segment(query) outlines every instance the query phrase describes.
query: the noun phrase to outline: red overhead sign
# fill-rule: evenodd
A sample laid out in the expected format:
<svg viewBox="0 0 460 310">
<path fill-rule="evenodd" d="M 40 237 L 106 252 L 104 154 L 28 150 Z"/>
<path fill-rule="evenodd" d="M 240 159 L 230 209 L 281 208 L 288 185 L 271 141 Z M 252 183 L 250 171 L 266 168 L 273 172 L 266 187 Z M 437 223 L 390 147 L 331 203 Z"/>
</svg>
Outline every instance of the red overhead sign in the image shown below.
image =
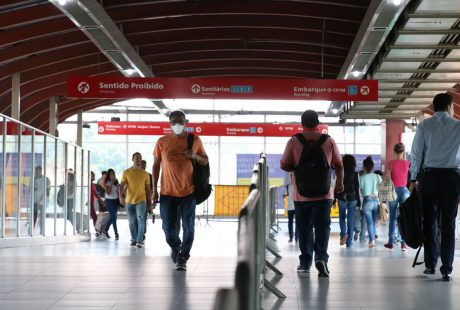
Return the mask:
<svg viewBox="0 0 460 310">
<path fill-rule="evenodd" d="M 378 101 L 378 80 L 346 80 L 308 79 L 222 78 L 136 78 L 114 77 L 88 77 L 72 76 L 67 79 L 67 98 L 109 98 L 124 99 L 139 98 L 162 99 L 172 98 L 195 99 L 257 99 L 312 100 L 353 101 Z"/>
<path fill-rule="evenodd" d="M 269 136 L 278 137 L 288 137 L 302 131 L 302 126 L 299 124 L 274 124 L 252 123 L 188 123 L 185 130 L 190 133 L 195 133 L 202 136 L 244 136 L 265 137 Z M 98 122 L 98 133 L 102 135 L 163 135 L 171 133 L 172 131 L 168 122 Z M 328 133 L 328 126 L 320 124 L 319 127 L 322 133 Z"/>
</svg>

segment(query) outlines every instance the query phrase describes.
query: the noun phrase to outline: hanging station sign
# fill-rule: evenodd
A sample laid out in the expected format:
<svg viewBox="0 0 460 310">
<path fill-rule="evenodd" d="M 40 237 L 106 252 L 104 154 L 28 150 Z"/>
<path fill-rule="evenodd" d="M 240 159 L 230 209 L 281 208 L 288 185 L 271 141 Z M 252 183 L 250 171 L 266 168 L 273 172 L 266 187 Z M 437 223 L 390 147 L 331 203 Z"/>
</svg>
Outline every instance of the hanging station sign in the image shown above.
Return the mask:
<svg viewBox="0 0 460 310">
<path fill-rule="evenodd" d="M 189 123 L 186 127 L 186 132 L 193 133 L 203 136 L 241 136 L 264 137 L 289 137 L 303 130 L 301 124 L 274 124 L 252 123 Z M 172 133 L 169 122 L 98 122 L 98 134 L 103 135 L 163 135 Z M 322 133 L 328 133 L 328 126 L 320 124 L 319 128 Z"/>
<path fill-rule="evenodd" d="M 107 98 L 126 99 L 139 98 L 162 99 L 174 98 L 191 99 L 248 99 L 271 100 L 320 100 L 343 101 L 378 101 L 378 80 L 339 80 L 317 79 L 283 79 L 257 78 L 137 78 L 115 77 L 92 77 L 72 76 L 67 79 L 67 98 Z"/>
</svg>

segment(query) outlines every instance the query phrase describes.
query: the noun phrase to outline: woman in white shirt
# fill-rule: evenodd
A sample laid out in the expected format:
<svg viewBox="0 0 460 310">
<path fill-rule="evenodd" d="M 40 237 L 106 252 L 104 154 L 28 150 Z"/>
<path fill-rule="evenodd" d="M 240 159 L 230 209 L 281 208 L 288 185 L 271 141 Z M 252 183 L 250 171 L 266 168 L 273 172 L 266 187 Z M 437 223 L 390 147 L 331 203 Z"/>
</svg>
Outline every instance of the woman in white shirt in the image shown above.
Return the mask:
<svg viewBox="0 0 460 310">
<path fill-rule="evenodd" d="M 361 195 L 363 198 L 362 208 L 362 212 L 365 218 L 368 227 L 369 243 L 369 248 L 375 247 L 375 224 L 379 216 L 379 211 L 378 186 L 382 181 L 382 177 L 372 172 L 374 167 L 374 163 L 370 155 L 363 162 L 364 174 L 360 176 L 359 180 Z"/>
<path fill-rule="evenodd" d="M 114 169 L 108 169 L 106 177 L 104 182 L 105 192 L 105 203 L 108 210 L 110 214 L 110 218 L 105 229 L 105 233 L 104 233 L 107 238 L 110 238 L 108 231 L 112 224 L 115 234 L 115 240 L 119 240 L 119 236 L 117 228 L 117 215 L 119 203 L 118 191 L 119 183 L 116 177 Z"/>
</svg>

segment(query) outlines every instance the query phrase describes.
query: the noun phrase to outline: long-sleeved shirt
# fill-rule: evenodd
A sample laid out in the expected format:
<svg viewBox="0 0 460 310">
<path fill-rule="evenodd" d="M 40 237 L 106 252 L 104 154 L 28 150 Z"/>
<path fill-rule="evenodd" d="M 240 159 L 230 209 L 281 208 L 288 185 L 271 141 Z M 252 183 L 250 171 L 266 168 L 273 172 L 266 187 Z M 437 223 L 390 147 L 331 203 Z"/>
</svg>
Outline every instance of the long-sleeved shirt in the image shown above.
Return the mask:
<svg viewBox="0 0 460 310">
<path fill-rule="evenodd" d="M 422 168 L 460 168 L 460 122 L 449 116 L 448 112 L 436 112 L 432 117 L 421 122 L 417 129 L 412 146 L 411 153 L 411 166 L 410 170 L 411 176 L 411 180 L 415 180 L 419 171 L 422 161 L 424 162 Z"/>
</svg>

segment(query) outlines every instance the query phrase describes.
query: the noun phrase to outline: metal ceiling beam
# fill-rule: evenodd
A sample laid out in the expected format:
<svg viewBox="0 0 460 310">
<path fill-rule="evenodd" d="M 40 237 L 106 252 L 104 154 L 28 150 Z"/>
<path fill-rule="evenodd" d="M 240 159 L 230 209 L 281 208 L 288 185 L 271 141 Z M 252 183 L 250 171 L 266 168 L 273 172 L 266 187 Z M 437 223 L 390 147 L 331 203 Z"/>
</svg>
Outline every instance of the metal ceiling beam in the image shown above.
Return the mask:
<svg viewBox="0 0 460 310">
<path fill-rule="evenodd" d="M 389 110 L 394 111 L 413 112 L 419 112 L 424 109 L 418 108 L 376 108 L 374 109 L 370 108 L 368 109 L 353 109 L 349 112 L 370 112 L 387 111 Z"/>
<path fill-rule="evenodd" d="M 383 69 L 379 69 L 376 73 L 376 74 L 383 73 L 459 73 L 460 70 L 458 69 L 421 69 L 395 68 L 387 68 Z"/>
<path fill-rule="evenodd" d="M 454 88 L 447 88 L 449 89 L 443 88 L 424 88 L 404 87 L 399 87 L 401 88 L 393 87 L 379 87 L 379 92 L 390 91 L 411 91 L 415 92 L 422 91 L 440 91 L 444 92 L 449 91 L 456 91 L 456 89 Z"/>
<path fill-rule="evenodd" d="M 412 57 L 392 57 L 390 58 L 384 58 L 383 57 L 382 62 L 441 62 L 460 62 L 460 58 L 436 58 L 430 57 L 432 58 Z"/>
<path fill-rule="evenodd" d="M 434 96 L 428 95 L 412 95 L 397 94 L 393 95 L 379 95 L 379 98 L 381 99 L 385 99 L 402 98 L 406 98 L 423 99 L 430 99 Z"/>
<path fill-rule="evenodd" d="M 460 79 L 379 79 L 379 83 L 445 83 L 456 84 L 460 83 Z"/>
<path fill-rule="evenodd" d="M 373 114 L 345 114 L 341 117 L 344 119 L 399 119 L 403 120 L 406 119 L 410 119 L 419 115 L 421 113 L 411 114 L 397 114 L 389 113 L 385 114 L 379 113 L 375 113 Z"/>
<path fill-rule="evenodd" d="M 426 49 L 430 50 L 439 49 L 460 49 L 460 45 L 450 44 L 441 44 L 437 45 L 425 44 L 403 44 L 399 45 L 391 45 L 390 48 L 393 49 L 412 49 L 410 50 L 419 49 Z"/>
<path fill-rule="evenodd" d="M 401 30 L 397 32 L 400 35 L 441 35 L 460 34 L 460 29 L 434 29 L 432 30 Z"/>
<path fill-rule="evenodd" d="M 460 12 L 444 13 L 446 12 L 418 12 L 416 13 L 412 13 L 408 14 L 408 17 L 411 18 L 424 18 L 422 19 L 430 18 L 434 19 L 439 18 L 443 18 L 460 19 Z"/>
<path fill-rule="evenodd" d="M 299 116 L 305 111 L 257 111 L 225 110 L 214 110 L 198 109 L 200 110 L 192 109 L 182 109 L 186 114 L 195 115 L 280 115 L 295 116 Z M 105 109 L 85 111 L 84 113 L 98 114 L 98 113 L 129 114 L 158 114 L 158 111 L 154 110 L 134 109 Z M 324 115 L 324 112 L 318 112 L 319 115 Z"/>
<path fill-rule="evenodd" d="M 136 76 L 145 77 L 152 77 L 154 76 L 149 66 L 143 60 L 137 52 L 98 1 L 94 0 L 81 0 L 69 2 L 64 5 L 60 5 L 58 0 L 48 0 L 52 3 L 68 17 L 81 31 L 85 33 L 88 37 L 121 72 L 126 76 L 134 76 L 129 70 L 134 70 Z M 157 101 L 156 106 L 162 114 L 168 107 L 161 101 Z"/>
</svg>

